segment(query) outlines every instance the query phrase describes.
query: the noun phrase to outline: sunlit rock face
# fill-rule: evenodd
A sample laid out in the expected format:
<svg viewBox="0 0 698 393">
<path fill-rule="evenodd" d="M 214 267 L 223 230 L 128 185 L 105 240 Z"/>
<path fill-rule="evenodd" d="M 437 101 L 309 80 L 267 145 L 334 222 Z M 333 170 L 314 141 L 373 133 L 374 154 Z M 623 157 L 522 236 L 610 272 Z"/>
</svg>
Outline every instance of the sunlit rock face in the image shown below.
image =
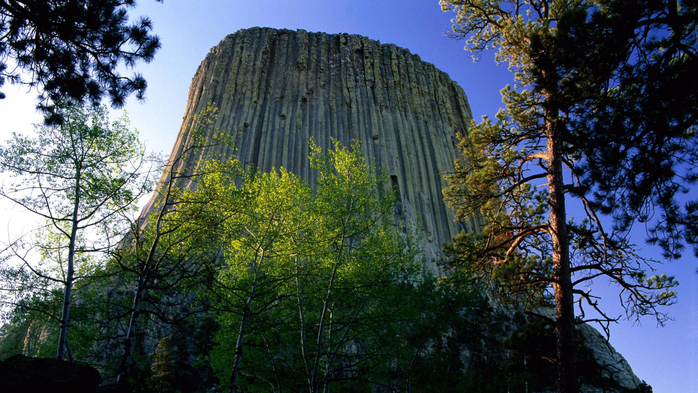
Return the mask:
<svg viewBox="0 0 698 393">
<path fill-rule="evenodd" d="M 266 28 L 252 28 L 229 35 L 213 48 L 199 67 L 192 81 L 183 125 L 173 152 L 177 152 L 194 115 L 210 102 L 218 109 L 216 128 L 232 136 L 235 147 L 209 151 L 204 154 L 236 155 L 243 164 L 253 164 L 265 172 L 282 166 L 313 184 L 316 174 L 309 167 L 309 142 L 312 138 L 322 149 L 330 148 L 332 137 L 347 146 L 354 140 L 360 143 L 365 158 L 390 175 L 386 189 L 399 195 L 401 215 L 419 230 L 430 270 L 438 271 L 436 261 L 442 258 L 442 245 L 462 229 L 475 230 L 479 227 L 479 220 L 456 225 L 452 210 L 444 205 L 441 191 L 446 185 L 442 175 L 453 170 L 453 162 L 456 157 L 456 133 L 464 131 L 471 120 L 471 112 L 464 91 L 445 74 L 406 50 L 393 45 L 385 45 L 358 35 L 314 33 Z"/>
</svg>

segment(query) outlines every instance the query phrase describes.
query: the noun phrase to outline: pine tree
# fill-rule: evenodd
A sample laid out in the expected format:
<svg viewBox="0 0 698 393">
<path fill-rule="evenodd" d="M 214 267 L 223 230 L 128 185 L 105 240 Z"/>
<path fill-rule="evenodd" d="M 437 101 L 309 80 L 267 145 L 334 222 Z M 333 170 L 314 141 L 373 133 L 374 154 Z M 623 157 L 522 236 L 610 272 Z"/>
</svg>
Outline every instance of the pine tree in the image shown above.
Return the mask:
<svg viewBox="0 0 698 393">
<path fill-rule="evenodd" d="M 609 230 L 603 227 L 600 215 L 630 203 L 642 212 L 653 202 L 628 193 L 624 202 L 605 207 L 601 198 L 609 193 L 609 186 L 632 191 L 632 185 L 615 183 L 619 178 L 598 176 L 599 167 L 617 160 L 608 170 L 627 170 L 623 156 L 613 156 L 613 147 L 625 143 L 630 152 L 643 142 L 643 136 L 613 139 L 613 134 L 599 134 L 590 124 L 599 124 L 601 103 L 617 109 L 631 100 L 614 101 L 619 89 L 631 85 L 631 75 L 642 73 L 641 59 L 652 47 L 653 37 L 670 24 L 652 18 L 665 9 L 670 14 L 677 3 L 650 2 L 541 0 L 529 1 L 441 0 L 442 8 L 455 11 L 454 33 L 467 39 L 466 47 L 477 54 L 491 47 L 499 49 L 495 59 L 509 64 L 518 84 L 502 91 L 506 108 L 498 113 L 494 122 L 486 118 L 461 138 L 459 146 L 465 159 L 456 163 L 456 171 L 448 177 L 450 187 L 445 192 L 447 201 L 457 209 L 460 218 L 482 211 L 488 222 L 481 235 L 461 234 L 455 244 L 459 261 L 478 277 L 494 279 L 510 293 L 518 293 L 520 301 L 541 300 L 541 292 L 551 289 L 554 297 L 558 366 L 559 392 L 578 392 L 574 349 L 575 301 L 579 306 L 581 320 L 586 317 L 584 307 L 590 307 L 600 314 L 597 320 L 607 323 L 616 319 L 605 314 L 592 294 L 579 289 L 580 285 L 594 279 L 606 278 L 620 286 L 620 299 L 630 318 L 653 314 L 661 323 L 666 316 L 656 307 L 673 303 L 673 278 L 664 276 L 647 277 L 644 269 L 652 262 L 638 255 L 628 237 L 628 225 L 619 225 Z M 585 217 L 580 221 L 570 221 L 568 203 L 578 203 Z M 623 123 L 628 119 L 606 110 L 601 119 Z M 695 45 L 695 38 L 688 33 L 688 38 L 679 37 L 680 44 Z M 643 166 L 639 174 L 651 177 L 654 168 Z M 640 155 L 650 160 L 656 158 L 650 149 Z M 595 184 L 602 193 L 588 196 Z M 685 115 L 689 108 L 683 107 L 673 116 Z M 694 16 L 690 13 L 688 26 L 695 26 Z M 655 96 L 649 101 L 662 102 L 662 96 Z M 648 129 L 644 135 L 656 135 L 655 130 Z M 597 146 L 601 140 L 611 144 Z M 677 150 L 667 150 L 669 157 Z M 667 120 L 655 117 L 657 123 Z"/>
</svg>

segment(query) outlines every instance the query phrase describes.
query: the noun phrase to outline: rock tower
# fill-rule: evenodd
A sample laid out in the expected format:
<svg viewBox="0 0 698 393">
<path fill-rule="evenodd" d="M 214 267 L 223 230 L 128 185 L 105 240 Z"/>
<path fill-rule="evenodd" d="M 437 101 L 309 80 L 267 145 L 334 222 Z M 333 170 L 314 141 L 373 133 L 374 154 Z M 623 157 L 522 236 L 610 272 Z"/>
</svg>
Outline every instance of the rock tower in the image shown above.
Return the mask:
<svg viewBox="0 0 698 393">
<path fill-rule="evenodd" d="M 195 114 L 210 104 L 219 109 L 215 128 L 232 136 L 234 147 L 205 154 L 236 155 L 242 163 L 255 165 L 263 171 L 282 166 L 313 184 L 315 175 L 309 167 L 309 142 L 311 138 L 323 149 L 329 148 L 333 137 L 347 147 L 354 139 L 359 141 L 365 158 L 389 174 L 391 184 L 387 185 L 398 194 L 403 217 L 421 232 L 424 250 L 431 270 L 439 270 L 434 262 L 442 257 L 441 247 L 462 229 L 476 230 L 479 226 L 478 219 L 462 224 L 454 224 L 454 214 L 444 204 L 441 190 L 447 185 L 442 176 L 452 170 L 456 152 L 456 133 L 465 131 L 471 120 L 471 112 L 464 91 L 445 74 L 408 51 L 391 44 L 386 45 L 359 35 L 314 33 L 266 28 L 252 28 L 229 35 L 213 48 L 199 67 L 192 81 L 183 124 L 172 154 L 177 153 Z"/>
</svg>

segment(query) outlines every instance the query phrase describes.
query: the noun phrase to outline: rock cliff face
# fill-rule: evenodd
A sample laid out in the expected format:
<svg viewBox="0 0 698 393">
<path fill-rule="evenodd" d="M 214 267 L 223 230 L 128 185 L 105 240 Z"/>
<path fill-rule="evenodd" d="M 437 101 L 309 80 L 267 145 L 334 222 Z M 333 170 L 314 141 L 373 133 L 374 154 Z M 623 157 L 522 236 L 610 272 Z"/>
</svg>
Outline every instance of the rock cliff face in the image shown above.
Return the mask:
<svg viewBox="0 0 698 393">
<path fill-rule="evenodd" d="M 446 185 L 442 175 L 452 170 L 456 152 L 456 133 L 464 131 L 472 118 L 467 99 L 461 88 L 445 74 L 406 50 L 393 45 L 384 45 L 362 36 L 341 34 L 336 35 L 264 28 L 252 28 L 229 35 L 214 47 L 198 69 L 192 81 L 183 125 L 173 153 L 179 150 L 193 116 L 210 102 L 218 109 L 217 128 L 233 136 L 235 148 L 222 151 L 210 151 L 206 154 L 236 155 L 242 163 L 255 165 L 265 172 L 280 165 L 313 183 L 314 175 L 308 166 L 309 142 L 311 138 L 323 149 L 330 147 L 332 137 L 347 145 L 358 139 L 366 158 L 390 176 L 390 188 L 398 193 L 404 217 L 422 231 L 426 257 L 432 261 L 441 259 L 441 249 L 462 227 L 454 223 L 453 214 L 443 203 L 441 191 Z M 480 222 L 476 219 L 463 225 L 470 230 L 477 230 Z M 430 263 L 431 270 L 439 270 L 435 263 Z"/>
<path fill-rule="evenodd" d="M 577 334 L 583 337 L 586 346 L 591 350 L 599 365 L 603 368 L 602 375 L 613 379 L 622 387 L 628 389 L 639 389 L 642 382 L 633 372 L 627 360 L 610 345 L 598 330 L 586 324 L 582 324 L 577 327 Z M 601 390 L 590 387 L 585 387 L 584 391 L 591 393 L 601 392 Z"/>
</svg>

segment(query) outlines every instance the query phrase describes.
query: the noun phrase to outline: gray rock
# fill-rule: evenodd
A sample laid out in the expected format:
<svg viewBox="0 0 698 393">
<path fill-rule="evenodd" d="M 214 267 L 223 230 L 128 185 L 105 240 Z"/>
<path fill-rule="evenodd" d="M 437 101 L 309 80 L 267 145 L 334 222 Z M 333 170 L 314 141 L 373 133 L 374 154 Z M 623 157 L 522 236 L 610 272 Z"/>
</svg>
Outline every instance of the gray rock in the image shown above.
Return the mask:
<svg viewBox="0 0 698 393">
<path fill-rule="evenodd" d="M 582 336 L 587 347 L 592 350 L 595 358 L 599 364 L 603 369 L 604 376 L 611 378 L 617 382 L 621 387 L 630 390 L 639 388 L 641 381 L 633 372 L 628 362 L 621 354 L 617 352 L 599 331 L 587 324 L 581 324 L 577 326 L 577 334 Z M 587 387 L 586 392 L 596 392 L 596 390 Z"/>
</svg>

